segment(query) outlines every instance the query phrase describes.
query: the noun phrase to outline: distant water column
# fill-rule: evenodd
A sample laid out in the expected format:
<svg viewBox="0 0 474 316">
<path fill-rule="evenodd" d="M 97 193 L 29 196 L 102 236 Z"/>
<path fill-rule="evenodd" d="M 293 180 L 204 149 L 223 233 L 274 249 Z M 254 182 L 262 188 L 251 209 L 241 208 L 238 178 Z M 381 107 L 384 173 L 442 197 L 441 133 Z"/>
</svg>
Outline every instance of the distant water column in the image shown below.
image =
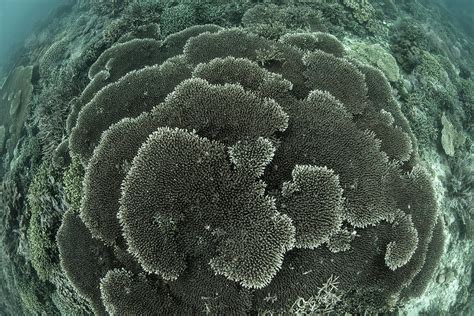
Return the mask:
<svg viewBox="0 0 474 316">
<path fill-rule="evenodd" d="M 24 40 L 32 31 L 33 26 L 42 18 L 46 17 L 50 11 L 65 1 L 58 0 L 0 0 L 0 73 L 6 65 L 19 45 L 23 45 Z"/>
</svg>

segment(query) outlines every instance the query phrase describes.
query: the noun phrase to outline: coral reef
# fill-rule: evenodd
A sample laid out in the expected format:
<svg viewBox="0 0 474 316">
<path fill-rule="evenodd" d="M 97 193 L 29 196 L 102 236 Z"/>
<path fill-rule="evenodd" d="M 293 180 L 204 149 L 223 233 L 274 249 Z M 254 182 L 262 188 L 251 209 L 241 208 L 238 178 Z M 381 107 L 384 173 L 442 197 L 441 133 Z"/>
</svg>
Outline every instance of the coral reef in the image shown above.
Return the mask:
<svg viewBox="0 0 474 316">
<path fill-rule="evenodd" d="M 371 18 L 373 14 L 374 9 L 371 4 L 368 0 L 343 0 L 343 4 L 347 7 L 353 10 L 353 14 L 359 23 L 364 23 L 368 22 Z"/>
<path fill-rule="evenodd" d="M 57 236 L 62 268 L 76 289 L 90 304 L 95 313 L 133 311 L 157 306 L 164 313 L 289 312 L 299 302 L 311 302 L 334 275 L 338 278 L 338 292 L 344 298 L 325 307 L 342 311 L 391 310 L 395 299 L 405 287 L 423 289 L 433 272 L 425 260 L 436 266 L 443 242 L 430 236 L 434 229 L 443 231 L 429 177 L 418 164 L 416 141 L 383 74 L 372 67 L 344 59 L 344 46 L 334 37 L 321 33 L 303 33 L 286 35 L 277 40 L 257 36 L 247 29 L 220 29 L 214 26 L 195 26 L 166 38 L 161 45 L 157 42 L 156 60 L 159 64 L 152 66 L 145 55 L 123 71 L 123 77 L 99 90 L 91 100 L 80 108 L 76 120 L 72 121 L 69 142 L 73 161 L 81 161 L 85 168 L 80 209 L 73 208 L 66 213 Z M 116 58 L 126 60 L 137 55 L 133 40 L 105 51 L 91 68 L 91 78 Z M 261 52 L 274 51 L 276 57 L 261 62 Z M 422 290 L 406 291 L 403 297 L 418 296 Z M 350 302 L 363 295 L 367 303 L 357 305 Z M 70 191 L 77 192 L 77 180 L 69 180 Z"/>
<path fill-rule="evenodd" d="M 290 31 L 294 31 L 296 30 L 303 31 L 312 29 L 318 22 L 321 18 L 321 14 L 318 11 L 312 10 L 308 7 L 300 6 L 278 6 L 273 4 L 267 5 L 257 5 L 246 11 L 242 18 L 242 24 L 253 32 L 262 36 L 272 39 L 277 39 L 282 35 Z"/>
<path fill-rule="evenodd" d="M 428 40 L 422 27 L 414 21 L 410 20 L 402 20 L 400 23 L 393 41 L 392 48 L 394 55 L 398 62 L 405 71 L 410 72 L 415 66 L 419 64 L 421 58 L 420 56 L 421 50 L 424 50 L 428 48 Z"/>
<path fill-rule="evenodd" d="M 342 314 L 347 313 L 472 314 L 474 230 L 472 208 L 472 124 L 474 109 L 474 36 L 467 11 L 457 12 L 455 4 L 438 1 L 346 0 L 332 1 L 278 0 L 244 0 L 104 1 L 77 0 L 64 2 L 33 30 L 23 44 L 0 67 L 0 315 L 239 314 Z"/>
</svg>

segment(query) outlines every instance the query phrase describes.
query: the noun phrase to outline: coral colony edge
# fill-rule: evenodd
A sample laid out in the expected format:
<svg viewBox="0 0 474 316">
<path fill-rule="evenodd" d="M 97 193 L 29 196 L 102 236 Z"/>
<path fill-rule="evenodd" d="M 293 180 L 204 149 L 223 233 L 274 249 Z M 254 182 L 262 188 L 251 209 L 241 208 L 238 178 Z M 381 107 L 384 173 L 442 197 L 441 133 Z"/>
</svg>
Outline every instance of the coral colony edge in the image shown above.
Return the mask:
<svg viewBox="0 0 474 316">
<path fill-rule="evenodd" d="M 443 309 L 434 302 L 451 290 L 447 307 L 453 313 L 468 314 L 472 291 L 469 280 L 455 274 L 472 269 L 472 190 L 471 137 L 464 126 L 469 125 L 474 89 L 468 62 L 462 63 L 464 71 L 449 73 L 450 51 L 431 49 L 425 28 L 392 22 L 389 7 L 414 18 L 417 14 L 390 1 L 338 1 L 334 3 L 295 1 L 180 1 L 170 3 L 159 1 L 72 2 L 54 11 L 55 26 L 38 26 L 55 40 L 35 38 L 25 42 L 29 57 L 22 57 L 7 77 L 0 91 L 0 149 L 3 155 L 1 195 L 0 312 L 9 315 L 318 315 L 325 314 L 427 313 Z M 435 114 L 423 106 L 436 99 L 454 103 Z M 62 25 L 72 24 L 70 33 L 58 31 Z M 399 31 L 397 38 L 388 38 L 388 29 Z M 459 256 L 458 267 L 451 264 Z"/>
</svg>

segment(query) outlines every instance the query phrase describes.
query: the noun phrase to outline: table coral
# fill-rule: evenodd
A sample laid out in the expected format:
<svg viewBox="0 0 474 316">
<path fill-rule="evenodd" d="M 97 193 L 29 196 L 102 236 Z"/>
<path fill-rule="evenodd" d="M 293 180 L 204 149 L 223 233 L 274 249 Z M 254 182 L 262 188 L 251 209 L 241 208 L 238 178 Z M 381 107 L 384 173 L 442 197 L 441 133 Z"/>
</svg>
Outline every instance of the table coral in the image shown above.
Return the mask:
<svg viewBox="0 0 474 316">
<path fill-rule="evenodd" d="M 343 58 L 343 46 L 334 37 L 320 33 L 296 34 L 275 40 L 267 39 L 240 28 L 223 29 L 200 25 L 153 43 L 165 57 L 150 67 L 149 57 L 136 59 L 121 78 L 114 78 L 79 109 L 76 120 L 71 123 L 70 147 L 73 158 L 85 166 L 81 207 L 66 213 L 57 237 L 62 267 L 80 294 L 87 299 L 97 314 L 148 311 L 153 314 L 288 312 L 299 302 L 307 302 L 336 275 L 340 297 L 339 312 L 387 311 L 400 299 L 421 293 L 430 277 L 443 248 L 443 222 L 439 220 L 431 179 L 419 164 L 415 139 L 383 73 L 373 67 Z M 99 57 L 97 65 L 105 68 L 114 55 L 125 61 L 136 54 L 131 41 L 116 46 Z M 260 62 L 262 51 L 273 51 L 277 57 Z"/>
</svg>

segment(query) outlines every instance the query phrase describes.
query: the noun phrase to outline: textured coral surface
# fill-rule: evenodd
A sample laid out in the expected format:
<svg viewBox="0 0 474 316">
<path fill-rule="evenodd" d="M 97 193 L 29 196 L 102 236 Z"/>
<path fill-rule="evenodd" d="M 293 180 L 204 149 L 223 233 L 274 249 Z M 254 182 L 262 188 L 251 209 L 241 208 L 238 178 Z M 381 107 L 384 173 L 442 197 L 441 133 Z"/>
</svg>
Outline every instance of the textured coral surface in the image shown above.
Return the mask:
<svg viewBox="0 0 474 316">
<path fill-rule="evenodd" d="M 341 311 L 388 310 L 402 297 L 408 297 L 423 290 L 432 273 L 426 266 L 442 248 L 442 233 L 431 236 L 434 229 L 443 230 L 429 177 L 418 164 L 415 140 L 383 74 L 370 66 L 345 60 L 343 46 L 335 37 L 321 33 L 296 33 L 277 40 L 266 39 L 239 28 L 223 29 L 209 25 L 192 27 L 153 44 L 153 49 L 143 48 L 151 41 L 135 40 L 115 45 L 100 56 L 88 72 L 92 80 L 82 94 L 89 94 L 96 85 L 95 77 L 106 72 L 109 83 L 78 109 L 69 142 L 72 153 L 86 168 L 80 212 L 67 211 L 58 235 L 61 266 L 80 294 L 90 302 L 95 312 L 116 314 L 154 308 L 156 313 L 199 313 L 288 312 L 299 299 L 309 299 L 335 275 L 343 303 L 338 306 Z M 149 67 L 150 60 L 162 62 Z M 351 303 L 363 298 L 363 304 Z"/>
</svg>

